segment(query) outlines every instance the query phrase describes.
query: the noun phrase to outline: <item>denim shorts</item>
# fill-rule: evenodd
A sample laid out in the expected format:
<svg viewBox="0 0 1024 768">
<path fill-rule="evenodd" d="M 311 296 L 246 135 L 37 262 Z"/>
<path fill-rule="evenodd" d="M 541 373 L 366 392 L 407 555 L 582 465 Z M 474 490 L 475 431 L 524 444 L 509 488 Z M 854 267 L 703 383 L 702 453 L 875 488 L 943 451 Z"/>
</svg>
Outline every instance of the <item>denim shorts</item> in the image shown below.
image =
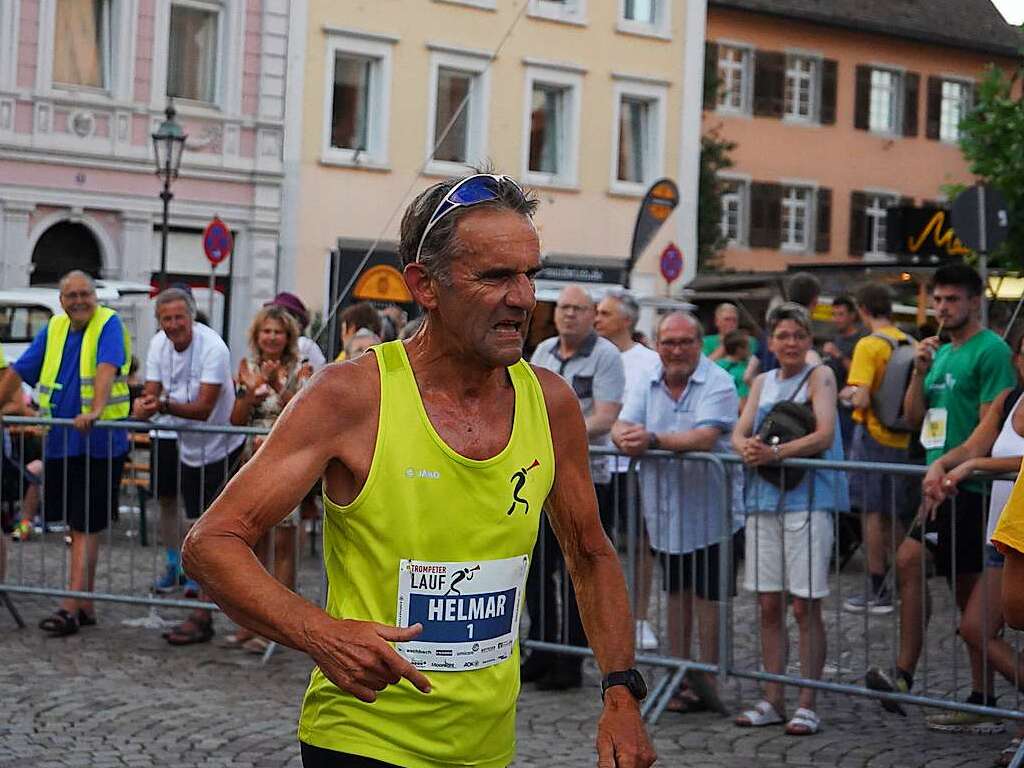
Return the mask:
<svg viewBox="0 0 1024 768">
<path fill-rule="evenodd" d="M 906 525 L 912 522 L 917 513 L 920 500 L 920 478 L 916 476 L 854 471 L 849 474 L 850 505 L 865 512 L 878 513 L 894 516 Z M 862 424 L 858 424 L 855 429 L 849 459 L 853 461 L 896 463 L 910 463 L 907 450 L 883 445 L 874 439 Z"/>
</svg>

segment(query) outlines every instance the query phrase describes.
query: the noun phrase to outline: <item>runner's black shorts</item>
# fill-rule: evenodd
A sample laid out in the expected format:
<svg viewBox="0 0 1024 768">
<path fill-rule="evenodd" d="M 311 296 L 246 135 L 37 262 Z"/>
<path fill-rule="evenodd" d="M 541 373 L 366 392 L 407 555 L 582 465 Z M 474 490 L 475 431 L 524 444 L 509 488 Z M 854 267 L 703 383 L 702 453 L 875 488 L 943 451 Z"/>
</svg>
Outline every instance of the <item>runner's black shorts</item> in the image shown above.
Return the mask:
<svg viewBox="0 0 1024 768">
<path fill-rule="evenodd" d="M 716 544 L 684 554 L 672 554 L 651 550 L 662 568 L 662 576 L 663 588 L 672 593 L 683 591 L 694 592 L 697 596 L 710 601 L 721 601 L 723 593 L 720 575 L 721 544 Z M 732 541 L 732 555 L 729 582 L 726 586 L 729 595 L 736 596 L 736 586 L 738 534 L 734 534 Z"/>
<path fill-rule="evenodd" d="M 198 467 L 192 467 L 182 463 L 180 467 L 181 475 L 181 489 L 187 518 L 193 520 L 198 518 L 213 502 L 227 483 L 238 469 L 245 446 L 245 442 L 224 458 Z"/>
<path fill-rule="evenodd" d="M 373 759 L 347 753 L 343 753 L 311 745 L 300 741 L 301 755 L 303 768 L 399 768 L 398 766 Z"/>
<path fill-rule="evenodd" d="M 157 437 L 151 441 L 150 452 L 150 491 L 156 498 L 173 497 L 178 497 L 178 469 L 179 465 L 178 442 L 176 438 Z"/>
<path fill-rule="evenodd" d="M 45 518 L 48 523 L 65 522 L 72 530 L 84 533 L 96 533 L 106 530 L 118 504 L 118 494 L 126 455 L 110 457 L 92 457 L 78 456 L 46 459 L 43 478 Z"/>
<path fill-rule="evenodd" d="M 986 499 L 981 493 L 961 488 L 956 496 L 943 503 L 936 511 L 935 519 L 928 522 L 925 532 L 938 534 L 937 543 L 924 539 L 935 558 L 936 570 L 951 583 L 953 575 L 978 574 L 983 572 L 985 565 Z M 916 525 L 908 535 L 918 541 L 923 541 L 921 525 Z M 954 518 L 954 503 L 956 513 Z"/>
</svg>

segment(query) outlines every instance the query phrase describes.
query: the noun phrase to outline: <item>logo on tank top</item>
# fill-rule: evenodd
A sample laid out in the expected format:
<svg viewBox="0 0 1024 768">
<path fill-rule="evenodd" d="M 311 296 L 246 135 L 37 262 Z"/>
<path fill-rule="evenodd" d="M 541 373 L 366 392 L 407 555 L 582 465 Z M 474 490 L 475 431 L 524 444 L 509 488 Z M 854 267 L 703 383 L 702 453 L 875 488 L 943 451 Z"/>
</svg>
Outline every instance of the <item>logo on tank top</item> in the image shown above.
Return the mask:
<svg viewBox="0 0 1024 768">
<path fill-rule="evenodd" d="M 521 497 L 520 493 L 523 489 L 527 481 L 528 474 L 533 468 L 541 466 L 539 462 L 536 458 L 529 467 L 524 467 L 511 475 L 510 482 L 513 486 L 512 493 L 512 502 L 506 514 L 510 517 L 516 510 L 518 505 L 524 505 L 523 514 L 528 514 L 530 509 L 530 505 L 528 500 Z"/>
</svg>

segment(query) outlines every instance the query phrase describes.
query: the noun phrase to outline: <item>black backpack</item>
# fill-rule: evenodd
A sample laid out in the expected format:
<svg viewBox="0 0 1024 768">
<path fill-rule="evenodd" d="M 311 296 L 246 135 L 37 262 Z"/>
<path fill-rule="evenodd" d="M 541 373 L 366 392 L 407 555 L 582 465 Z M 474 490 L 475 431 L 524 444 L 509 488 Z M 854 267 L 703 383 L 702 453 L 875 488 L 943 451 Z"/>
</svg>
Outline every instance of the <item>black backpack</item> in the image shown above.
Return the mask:
<svg viewBox="0 0 1024 768">
<path fill-rule="evenodd" d="M 795 398 L 816 368 L 814 365 L 803 377 L 790 397 L 776 403 L 766 415 L 757 432 L 757 436 L 767 445 L 782 445 L 810 434 L 816 429 L 816 418 L 810 403 L 795 403 Z M 756 468 L 759 475 L 767 481 L 785 491 L 793 490 L 802 481 L 806 470 L 801 468 L 786 468 L 785 474 L 781 466 L 763 465 Z"/>
</svg>

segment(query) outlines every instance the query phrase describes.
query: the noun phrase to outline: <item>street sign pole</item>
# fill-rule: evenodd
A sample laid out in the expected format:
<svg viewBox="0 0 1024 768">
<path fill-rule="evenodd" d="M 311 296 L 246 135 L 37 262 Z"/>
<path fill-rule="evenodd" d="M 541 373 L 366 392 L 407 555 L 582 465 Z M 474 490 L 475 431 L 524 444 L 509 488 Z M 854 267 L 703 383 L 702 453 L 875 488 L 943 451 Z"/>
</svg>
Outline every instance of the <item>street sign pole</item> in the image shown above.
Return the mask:
<svg viewBox="0 0 1024 768">
<path fill-rule="evenodd" d="M 987 221 L 985 203 L 986 194 L 984 185 L 979 185 L 977 199 L 977 209 L 979 232 L 979 271 L 982 283 L 981 320 L 982 326 L 987 328 L 989 311 L 988 302 L 988 270 L 987 257 L 988 253 L 987 234 Z"/>
<path fill-rule="evenodd" d="M 211 262 L 211 268 L 209 282 L 208 311 L 207 315 L 210 322 L 214 323 L 214 302 L 215 280 L 216 264 Z"/>
</svg>

